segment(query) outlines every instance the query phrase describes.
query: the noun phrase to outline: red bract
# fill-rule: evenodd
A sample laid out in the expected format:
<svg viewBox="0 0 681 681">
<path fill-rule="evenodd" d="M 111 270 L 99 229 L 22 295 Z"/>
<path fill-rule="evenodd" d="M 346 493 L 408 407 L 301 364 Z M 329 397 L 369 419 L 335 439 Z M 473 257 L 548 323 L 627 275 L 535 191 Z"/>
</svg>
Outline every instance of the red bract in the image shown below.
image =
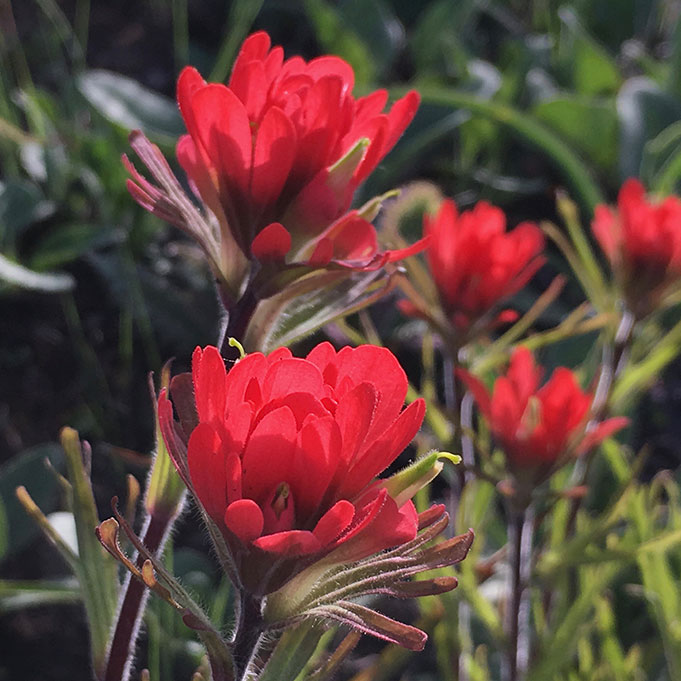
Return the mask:
<svg viewBox="0 0 681 681">
<path fill-rule="evenodd" d="M 510 466 L 516 470 L 531 467 L 553 467 L 564 456 L 573 452 L 582 453 L 626 425 L 627 420 L 623 418 L 611 418 L 601 423 L 585 435 L 586 421 L 593 398 L 591 394 L 582 391 L 573 372 L 563 367 L 556 368 L 549 381 L 539 388 L 543 370 L 537 366 L 530 351 L 521 347 L 513 352 L 507 374 L 496 379 L 491 397 L 480 380 L 462 369 L 458 373 L 472 392 L 495 437 L 506 453 Z"/>
<path fill-rule="evenodd" d="M 281 46 L 271 48 L 269 35 L 261 31 L 250 36 L 241 47 L 228 85 L 206 83 L 194 67 L 186 67 L 179 77 L 177 97 L 189 134 L 180 139 L 177 149 L 178 159 L 204 202 L 214 211 L 224 229 L 229 229 L 244 253 L 250 254 L 252 241 L 269 223 L 280 222 L 291 237 L 294 251 L 310 238 L 317 235 L 347 211 L 355 190 L 394 145 L 416 113 L 420 97 L 413 91 L 394 103 L 389 113 L 383 113 L 388 93 L 381 89 L 357 100 L 353 96 L 354 74 L 350 65 L 336 56 L 325 56 L 307 62 L 298 56 L 285 60 Z"/>
<path fill-rule="evenodd" d="M 608 206 L 600 205 L 596 207 L 592 228 L 595 236 L 609 260 L 621 284 L 632 310 L 640 316 L 645 315 L 655 306 L 667 285 L 681 276 L 681 200 L 674 195 L 657 203 L 647 199 L 643 185 L 637 179 L 628 179 L 619 192 L 616 210 Z"/>
<path fill-rule="evenodd" d="M 395 357 L 387 350 L 368 345 L 336 352 L 329 343 L 322 343 L 304 359 L 294 358 L 288 349 L 280 349 L 267 356 L 257 353 L 249 354 L 226 373 L 224 362 L 215 347 L 195 350 L 192 370 L 193 400 L 189 383 L 180 376 L 170 390 L 180 422 L 173 422 L 173 407 L 164 392 L 159 399 L 159 415 L 164 438 L 181 474 L 224 537 L 244 587 L 260 595 L 274 590 L 302 568 L 341 546 L 343 560 L 355 560 L 415 538 L 419 521 L 412 502 L 406 500 L 400 508 L 375 477 L 392 463 L 413 438 L 424 417 L 425 405 L 421 399 L 402 410 L 408 382 Z"/>
<path fill-rule="evenodd" d="M 544 260 L 540 255 L 544 245 L 544 238 L 538 227 L 531 223 L 523 223 L 506 233 L 506 218 L 502 210 L 482 201 L 471 210 L 459 213 L 453 200 L 445 200 L 436 216 L 424 216 L 424 233 L 430 236 L 428 257 L 431 273 L 435 281 L 444 310 L 456 328 L 464 331 L 487 314 L 499 303 L 520 290 L 543 264 Z"/>
</svg>

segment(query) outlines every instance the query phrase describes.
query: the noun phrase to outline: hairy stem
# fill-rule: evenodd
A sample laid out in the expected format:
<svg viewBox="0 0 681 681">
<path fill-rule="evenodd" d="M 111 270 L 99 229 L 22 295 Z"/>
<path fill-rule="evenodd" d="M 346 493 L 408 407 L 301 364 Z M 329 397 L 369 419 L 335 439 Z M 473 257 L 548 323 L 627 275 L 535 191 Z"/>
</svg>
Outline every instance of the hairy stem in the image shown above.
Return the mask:
<svg viewBox="0 0 681 681">
<path fill-rule="evenodd" d="M 114 627 L 104 673 L 102 677 L 103 681 L 125 681 L 129 678 L 138 634 L 148 591 L 142 583 L 128 574 L 122 590 L 120 605 Z M 150 515 L 140 538 L 152 555 L 160 554 L 167 538 L 175 516 L 164 515 Z M 144 557 L 138 556 L 137 565 L 141 568 Z"/>
<path fill-rule="evenodd" d="M 263 629 L 262 608 L 262 600 L 242 590 L 240 600 L 237 624 L 231 644 L 235 667 L 237 681 L 244 679 L 246 671 L 259 646 L 261 633 Z"/>
<path fill-rule="evenodd" d="M 596 427 L 601 420 L 607 415 L 609 398 L 614 380 L 622 371 L 626 362 L 630 343 L 635 323 L 635 318 L 628 310 L 624 310 L 612 342 L 605 344 L 603 351 L 602 366 L 591 409 L 591 420 L 588 427 Z M 593 455 L 588 454 L 576 460 L 571 482 L 573 486 L 583 486 L 586 482 Z M 567 537 L 573 533 L 577 516 L 583 497 L 578 497 L 572 500 L 568 522 Z"/>
<path fill-rule="evenodd" d="M 529 663 L 530 649 L 530 619 L 529 584 L 531 564 L 534 515 L 532 506 L 521 509 L 509 508 L 508 533 L 509 559 L 511 568 L 510 583 L 510 597 L 507 618 L 508 649 L 505 678 L 508 681 L 521 681 L 525 678 Z"/>
<path fill-rule="evenodd" d="M 242 342 L 247 329 L 259 301 L 256 298 L 251 288 L 249 287 L 237 304 L 230 309 L 227 309 L 227 318 L 219 340 L 219 345 L 222 356 L 226 359 L 231 360 L 235 360 L 239 358 L 239 353 L 236 349 L 229 345 L 229 338 L 232 337 Z"/>
</svg>

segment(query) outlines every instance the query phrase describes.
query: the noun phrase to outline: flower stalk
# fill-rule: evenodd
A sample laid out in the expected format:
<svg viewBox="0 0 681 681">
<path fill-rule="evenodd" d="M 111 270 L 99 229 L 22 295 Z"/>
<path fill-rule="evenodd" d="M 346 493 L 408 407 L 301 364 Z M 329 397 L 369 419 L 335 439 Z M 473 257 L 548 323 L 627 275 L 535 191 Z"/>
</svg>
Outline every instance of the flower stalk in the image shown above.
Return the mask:
<svg viewBox="0 0 681 681">
<path fill-rule="evenodd" d="M 154 458 L 150 471 L 143 505 L 145 517 L 140 540 L 151 556 L 160 557 L 171 530 L 184 505 L 186 489 L 171 462 L 161 436 L 158 414 L 155 408 L 156 442 Z M 103 677 L 103 681 L 127 681 L 130 677 L 135 649 L 148 593 L 145 584 L 128 573 L 121 590 L 118 609 L 110 639 Z M 161 388 L 167 388 L 170 380 L 170 366 L 166 365 L 161 372 Z M 135 559 L 136 566 L 141 570 L 147 558 L 140 552 Z M 153 404 L 156 405 L 156 392 L 150 375 L 149 385 Z"/>
<path fill-rule="evenodd" d="M 506 628 L 508 639 L 508 648 L 505 675 L 506 681 L 524 681 L 529 666 L 530 650 L 530 584 L 534 522 L 534 513 L 532 504 L 519 508 L 514 507 L 511 501 L 508 510 L 508 522 L 507 526 L 509 553 L 508 558 L 510 566 L 510 584 Z"/>
</svg>

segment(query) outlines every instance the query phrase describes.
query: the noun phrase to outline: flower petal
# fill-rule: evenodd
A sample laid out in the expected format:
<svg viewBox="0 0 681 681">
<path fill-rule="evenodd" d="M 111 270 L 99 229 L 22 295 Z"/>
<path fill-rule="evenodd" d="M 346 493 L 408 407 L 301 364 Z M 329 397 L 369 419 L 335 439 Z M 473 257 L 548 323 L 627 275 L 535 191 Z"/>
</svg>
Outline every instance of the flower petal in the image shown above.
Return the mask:
<svg viewBox="0 0 681 681">
<path fill-rule="evenodd" d="M 213 163 L 220 173 L 220 177 L 229 180 L 228 187 L 237 189 L 243 197 L 248 197 L 248 183 L 252 161 L 252 139 L 250 123 L 244 106 L 235 94 L 225 86 L 218 84 L 209 84 L 196 92 L 191 99 L 191 105 L 196 122 L 197 131 L 202 144 L 209 154 Z"/>
<path fill-rule="evenodd" d="M 259 506 L 252 499 L 241 499 L 230 504 L 225 511 L 224 516 L 224 522 L 228 529 L 240 539 L 244 544 L 248 544 L 252 542 L 260 536 L 263 530 L 264 524 L 263 514 Z"/>
<path fill-rule="evenodd" d="M 280 195 L 291 169 L 296 150 L 296 132 L 294 126 L 284 112 L 276 107 L 269 107 L 265 114 L 256 134 L 253 156 L 253 164 L 251 184 L 251 200 L 257 205 L 267 207 L 276 202 Z"/>
<path fill-rule="evenodd" d="M 342 443 L 341 436 L 338 426 L 332 416 L 320 418 L 311 418 L 303 427 L 298 436 L 291 466 L 291 474 L 287 482 L 295 489 L 296 504 L 302 518 L 310 518 L 319 512 L 320 504 L 340 464 Z"/>
<path fill-rule="evenodd" d="M 217 521 L 222 520 L 226 506 L 226 474 L 220 439 L 214 428 L 209 423 L 200 423 L 194 430 L 189 439 L 187 456 L 189 471 L 196 495 L 208 514 Z"/>
<path fill-rule="evenodd" d="M 295 419 L 289 407 L 282 407 L 267 414 L 256 426 L 246 446 L 242 461 L 243 495 L 264 504 L 276 487 L 283 482 L 288 482 L 291 475 L 290 463 L 293 455 L 297 432 Z"/>
<path fill-rule="evenodd" d="M 349 470 L 345 480 L 341 484 L 339 495 L 348 498 L 352 498 L 364 488 L 374 477 L 380 473 L 392 463 L 413 439 L 422 424 L 425 413 L 425 403 L 424 399 L 418 399 L 406 408 L 390 426 L 382 436 L 361 453 L 354 465 Z"/>
<path fill-rule="evenodd" d="M 260 537 L 253 542 L 256 547 L 268 553 L 273 554 L 278 557 L 299 557 L 315 553 L 321 550 L 322 546 L 320 542 L 312 532 L 300 530 L 290 530 Z"/>
<path fill-rule="evenodd" d="M 314 528 L 313 533 L 322 546 L 326 546 L 338 538 L 350 525 L 355 515 L 355 508 L 353 504 L 346 500 L 340 500 L 327 511 L 318 522 Z"/>
<path fill-rule="evenodd" d="M 259 232 L 251 244 L 251 251 L 252 255 L 262 262 L 283 262 L 291 247 L 291 236 L 284 226 L 276 222 L 269 225 Z"/>
<path fill-rule="evenodd" d="M 192 363 L 193 367 L 192 372 L 197 413 L 201 422 L 220 422 L 224 419 L 225 411 L 225 391 L 226 371 L 224 361 L 216 347 L 210 346 L 202 350 L 198 348 L 194 351 Z"/>
</svg>

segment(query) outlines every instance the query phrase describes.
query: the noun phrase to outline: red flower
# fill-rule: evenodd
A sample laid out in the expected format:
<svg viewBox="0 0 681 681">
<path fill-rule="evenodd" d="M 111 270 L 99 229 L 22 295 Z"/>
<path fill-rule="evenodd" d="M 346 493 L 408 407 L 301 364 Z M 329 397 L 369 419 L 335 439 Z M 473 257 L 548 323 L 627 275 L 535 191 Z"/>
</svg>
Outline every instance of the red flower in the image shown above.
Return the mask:
<svg viewBox="0 0 681 681">
<path fill-rule="evenodd" d="M 549 380 L 540 388 L 542 369 L 537 366 L 530 351 L 520 346 L 513 352 L 507 374 L 496 379 L 491 397 L 482 382 L 463 369 L 457 372 L 472 392 L 495 437 L 504 450 L 512 468 L 553 467 L 565 455 L 575 451 L 581 454 L 627 424 L 627 418 L 609 418 L 585 435 L 585 427 L 593 396 L 581 390 L 572 371 L 563 367 L 557 368 Z"/>
<path fill-rule="evenodd" d="M 538 227 L 531 223 L 522 223 L 510 232 L 506 233 L 506 219 L 503 210 L 481 201 L 471 210 L 459 214 L 453 200 L 445 200 L 435 217 L 424 216 L 424 231 L 431 239 L 428 250 L 429 265 L 445 311 L 456 329 L 465 330 L 486 315 L 500 302 L 522 289 L 544 262 L 540 254 L 544 245 L 544 238 Z"/>
<path fill-rule="evenodd" d="M 608 206 L 600 205 L 596 207 L 592 227 L 594 235 L 610 262 L 622 286 L 631 308 L 638 316 L 644 316 L 653 308 L 668 285 L 681 276 L 681 200 L 673 195 L 658 203 L 648 201 L 643 185 L 637 179 L 628 179 L 619 192 L 616 210 Z"/>
<path fill-rule="evenodd" d="M 408 380 L 391 352 L 370 345 L 336 351 L 329 343 L 321 343 L 304 359 L 294 358 L 286 348 L 265 356 L 259 353 L 249 354 L 226 373 L 224 362 L 215 347 L 195 350 L 192 371 L 193 393 L 181 375 L 170 389 L 180 422 L 173 422 L 173 407 L 164 391 L 159 400 L 159 416 L 165 441 L 182 476 L 225 539 L 244 587 L 258 594 L 272 592 L 307 565 L 341 546 L 343 560 L 355 560 L 415 538 L 419 519 L 411 501 L 402 502 L 400 508 L 376 478 L 409 444 L 422 423 L 426 405 L 419 399 L 402 411 Z"/>
<path fill-rule="evenodd" d="M 336 56 L 325 56 L 307 62 L 298 56 L 285 60 L 281 46 L 271 48 L 269 35 L 261 31 L 250 36 L 241 47 L 228 85 L 206 83 L 194 67 L 186 67 L 179 76 L 177 97 L 189 134 L 180 139 L 177 149 L 178 159 L 201 197 L 219 219 L 222 229 L 229 229 L 243 252 L 250 256 L 253 239 L 269 224 L 279 222 L 289 234 L 293 252 L 348 211 L 354 191 L 395 144 L 415 114 L 420 99 L 415 91 L 407 94 L 383 114 L 388 92 L 381 89 L 357 100 L 353 96 L 354 73 L 350 65 Z M 284 243 L 279 237 L 277 247 Z"/>
</svg>

